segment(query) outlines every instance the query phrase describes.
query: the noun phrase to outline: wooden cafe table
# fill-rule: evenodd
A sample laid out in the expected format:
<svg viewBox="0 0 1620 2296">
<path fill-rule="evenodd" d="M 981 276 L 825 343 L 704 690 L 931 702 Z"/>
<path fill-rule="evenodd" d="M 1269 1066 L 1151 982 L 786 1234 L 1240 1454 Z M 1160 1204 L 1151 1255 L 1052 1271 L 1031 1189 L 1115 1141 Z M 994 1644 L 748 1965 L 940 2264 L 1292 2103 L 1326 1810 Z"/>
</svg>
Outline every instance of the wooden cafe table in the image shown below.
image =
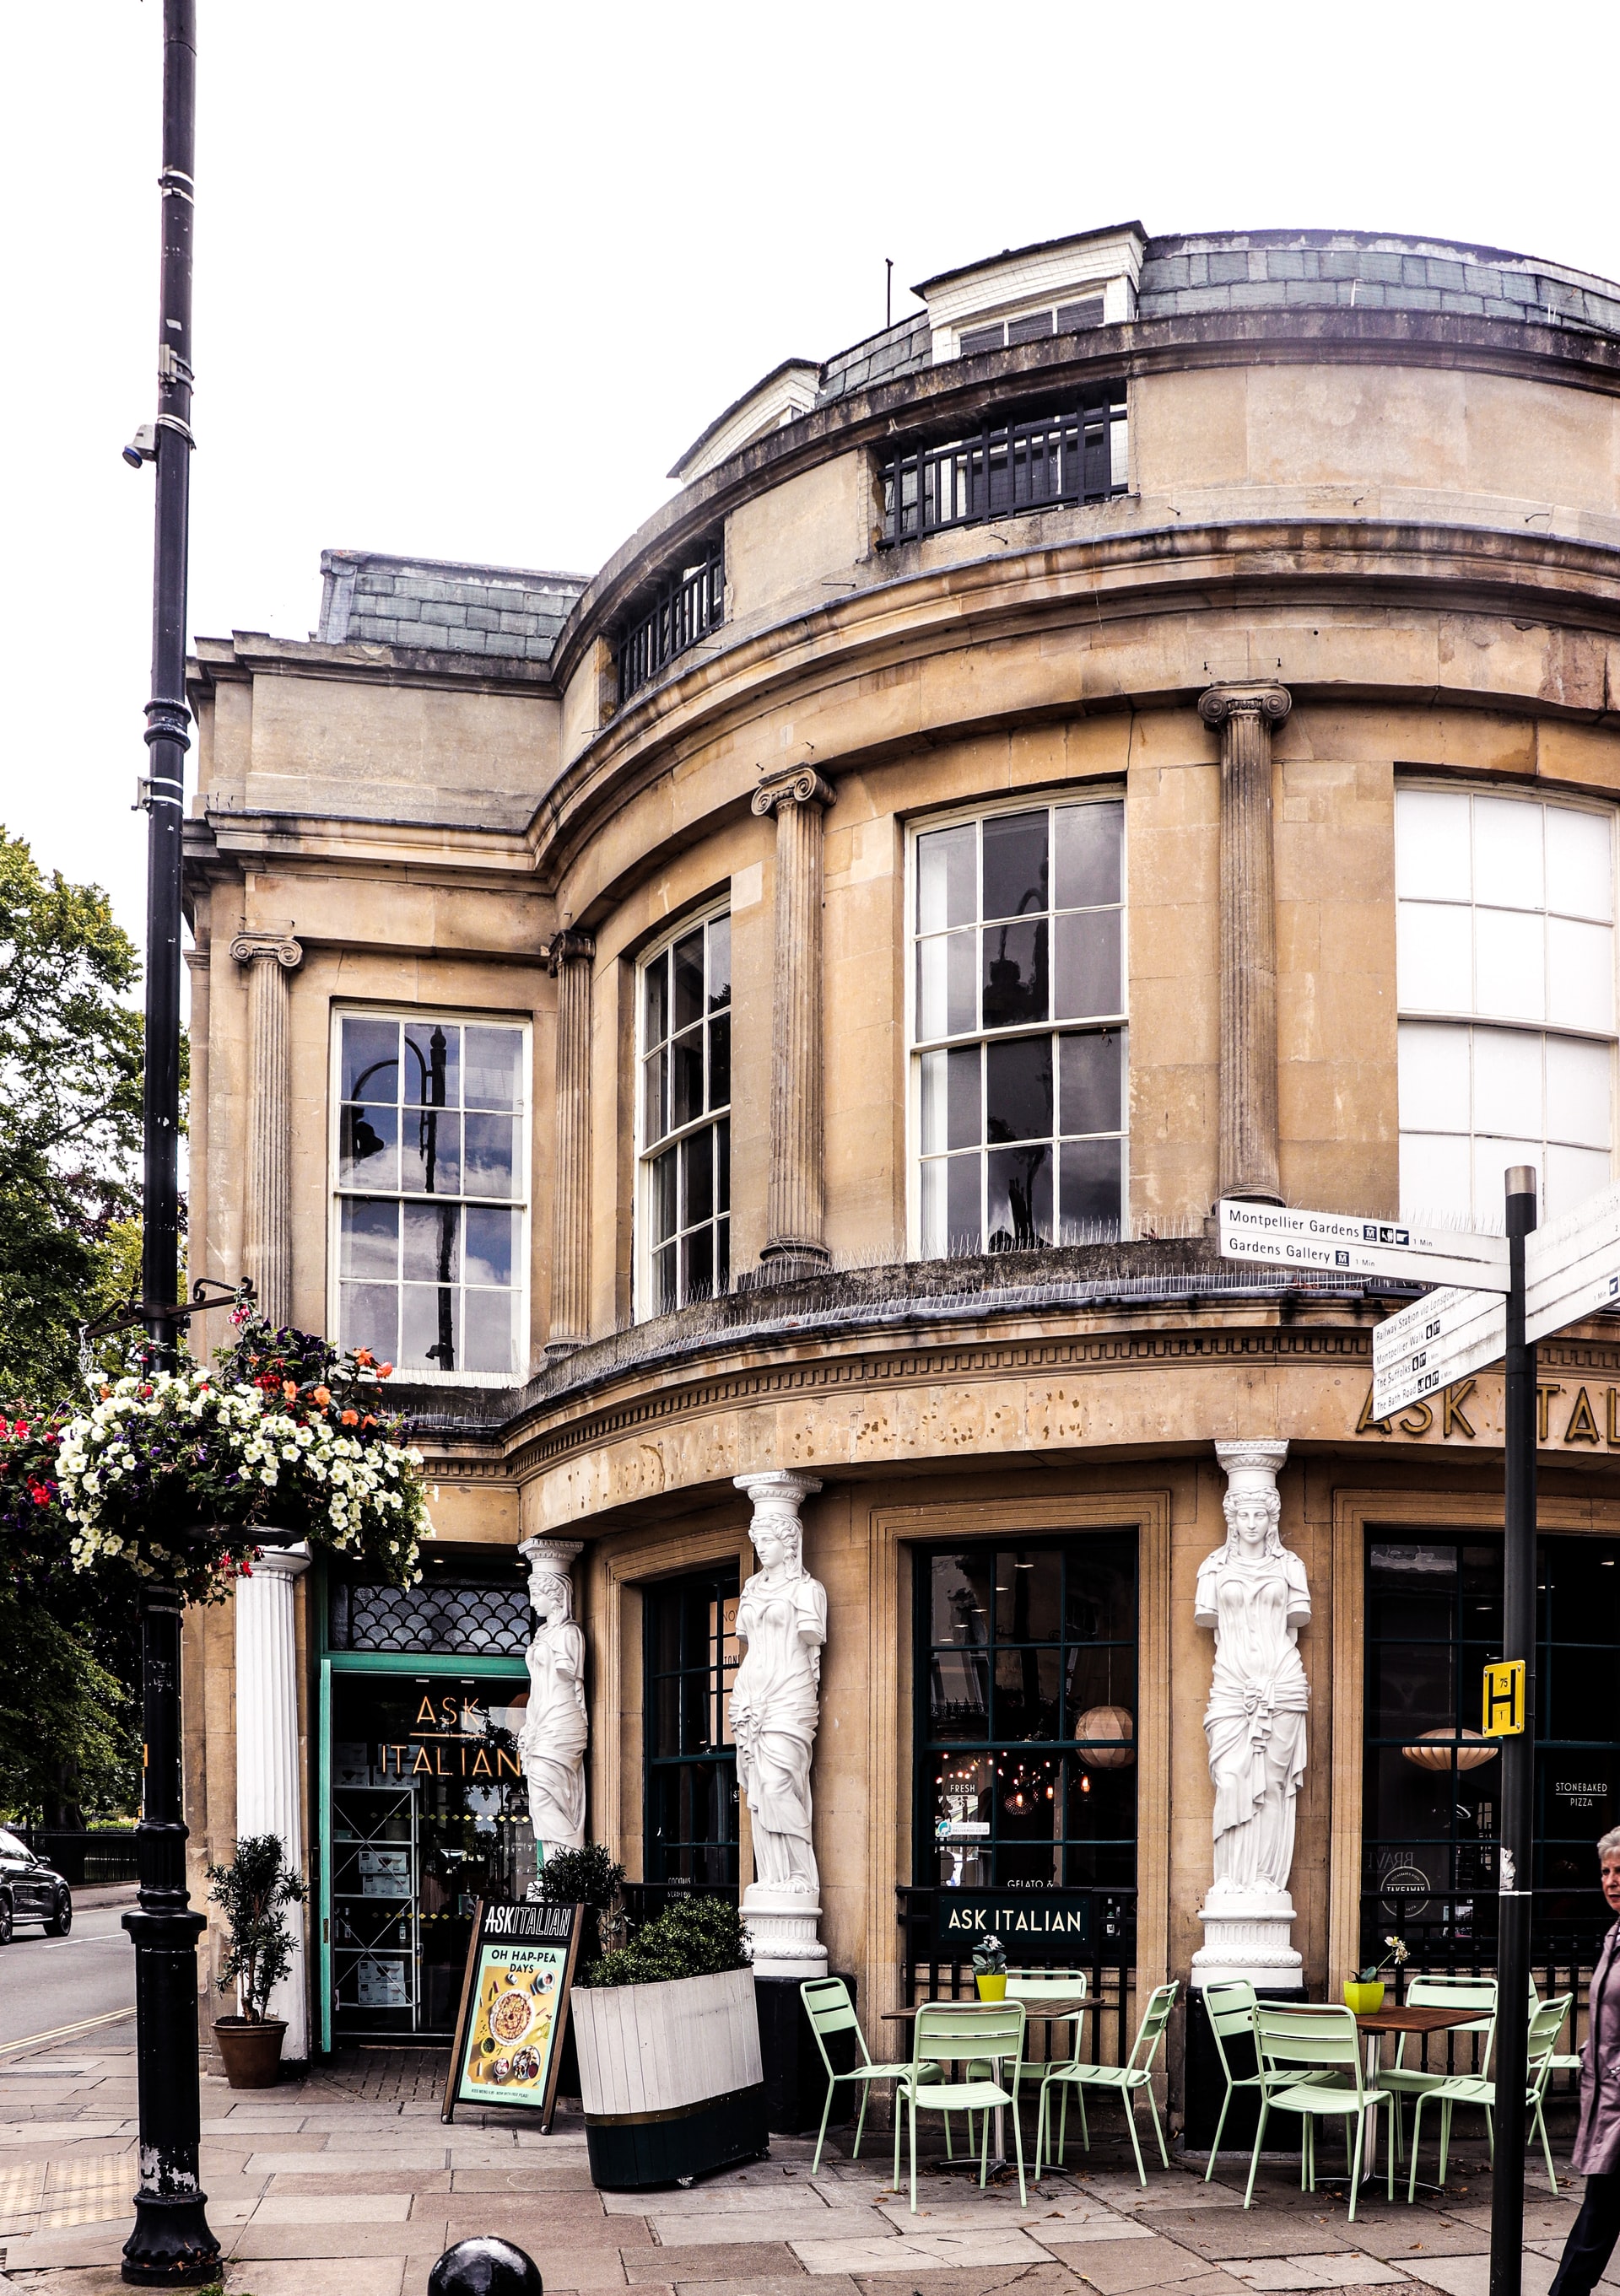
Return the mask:
<svg viewBox="0 0 1620 2296">
<path fill-rule="evenodd" d="M 1428 2005 L 1415 2005 L 1389 2003 L 1375 2011 L 1355 2013 L 1355 2024 L 1366 2041 L 1365 2080 L 1369 2089 L 1377 2086 L 1382 2041 L 1385 2035 L 1426 2036 L 1449 2030 L 1477 2025 L 1483 2021 L 1479 2008 Z M 1377 2113 L 1377 2106 L 1369 2106 L 1365 2119 L 1362 2182 L 1363 2187 L 1374 2182 Z M 1328 2007 L 1330 2004 L 1303 2005 L 1299 2006 Z"/>
<path fill-rule="evenodd" d="M 1071 2023 L 1105 2005 L 1102 1996 L 1043 1996 L 1024 2002 L 1026 2022 Z M 934 1996 L 912 2006 L 882 2013 L 882 2021 L 913 2024 L 919 2009 L 939 2006 L 966 2013 L 1006 2012 L 1009 2000 L 997 2001 Z M 995 2153 L 989 2166 L 997 2169 L 1006 2165 L 1005 2106 L 995 2108 Z M 998 2079 L 1001 2060 L 997 2058 Z M 970 2159 L 966 2165 L 976 2166 Z"/>
</svg>

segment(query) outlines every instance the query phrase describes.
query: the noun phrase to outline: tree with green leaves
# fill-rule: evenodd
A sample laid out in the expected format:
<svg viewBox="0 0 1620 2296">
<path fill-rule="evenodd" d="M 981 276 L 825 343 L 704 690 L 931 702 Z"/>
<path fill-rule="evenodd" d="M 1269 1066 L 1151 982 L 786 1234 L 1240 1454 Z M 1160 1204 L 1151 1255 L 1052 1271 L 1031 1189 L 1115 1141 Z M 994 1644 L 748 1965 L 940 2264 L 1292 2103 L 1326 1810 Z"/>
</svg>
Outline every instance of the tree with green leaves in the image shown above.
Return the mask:
<svg viewBox="0 0 1620 2296">
<path fill-rule="evenodd" d="M 39 1415 L 79 1398 L 78 1326 L 119 1306 L 138 1283 L 142 1020 L 132 996 L 140 974 L 136 946 L 115 922 L 105 893 L 40 870 L 26 841 L 0 831 L 0 1408 Z M 139 1736 L 130 1685 L 136 1663 L 135 1621 L 98 1598 L 94 1583 L 64 1569 L 44 1576 L 0 1574 L 0 1815 L 40 1816 L 58 1826 L 128 1811 L 138 1791 Z M 29 1506 L 26 1474 L 17 1482 L 21 1506 Z"/>
</svg>

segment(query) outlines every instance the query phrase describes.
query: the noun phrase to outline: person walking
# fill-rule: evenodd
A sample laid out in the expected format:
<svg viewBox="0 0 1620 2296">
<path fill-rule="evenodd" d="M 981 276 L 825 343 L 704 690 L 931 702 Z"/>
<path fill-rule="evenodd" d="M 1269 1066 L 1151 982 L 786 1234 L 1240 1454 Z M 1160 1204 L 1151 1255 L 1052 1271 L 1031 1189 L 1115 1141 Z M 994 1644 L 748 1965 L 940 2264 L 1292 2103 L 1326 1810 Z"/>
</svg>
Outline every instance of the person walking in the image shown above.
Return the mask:
<svg viewBox="0 0 1620 2296">
<path fill-rule="evenodd" d="M 1607 1936 L 1591 1982 L 1587 2041 L 1582 2052 L 1579 2124 L 1571 2165 L 1586 2178 L 1583 2204 L 1567 2239 L 1549 2296 L 1588 2296 L 1604 2272 L 1620 2236 L 1620 1918 L 1616 1918 Z M 1620 1828 L 1608 1832 L 1598 1843 L 1600 1888 L 1610 1911 L 1620 1917 Z"/>
</svg>

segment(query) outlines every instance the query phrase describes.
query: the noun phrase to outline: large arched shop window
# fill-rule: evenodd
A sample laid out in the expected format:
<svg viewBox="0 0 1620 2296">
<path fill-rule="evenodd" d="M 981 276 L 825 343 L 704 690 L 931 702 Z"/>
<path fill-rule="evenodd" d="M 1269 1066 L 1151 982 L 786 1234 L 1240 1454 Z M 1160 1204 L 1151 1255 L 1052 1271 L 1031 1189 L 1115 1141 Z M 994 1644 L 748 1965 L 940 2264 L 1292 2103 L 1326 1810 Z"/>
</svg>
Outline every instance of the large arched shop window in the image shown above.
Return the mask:
<svg viewBox="0 0 1620 2296">
<path fill-rule="evenodd" d="M 730 1718 L 731 1689 L 740 1654 L 736 1631 L 740 1573 L 730 1563 L 650 1585 L 644 1591 L 645 1654 L 646 1879 L 650 1882 L 685 1882 L 709 1889 L 736 1887 L 739 1878 L 738 1787 Z"/>
</svg>

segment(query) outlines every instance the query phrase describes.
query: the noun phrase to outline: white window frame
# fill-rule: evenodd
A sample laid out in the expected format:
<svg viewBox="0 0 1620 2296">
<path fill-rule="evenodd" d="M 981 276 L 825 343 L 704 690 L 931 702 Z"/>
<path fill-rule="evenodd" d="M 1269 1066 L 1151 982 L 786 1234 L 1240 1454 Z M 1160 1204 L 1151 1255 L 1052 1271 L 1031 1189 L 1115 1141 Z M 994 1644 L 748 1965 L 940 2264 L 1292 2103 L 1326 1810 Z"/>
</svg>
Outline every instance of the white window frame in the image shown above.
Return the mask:
<svg viewBox="0 0 1620 2296">
<path fill-rule="evenodd" d="M 1129 816 L 1124 783 L 1112 782 L 1026 791 L 1016 797 L 972 802 L 918 816 L 906 824 L 902 933 L 902 985 L 906 1076 L 905 1180 L 907 1258 L 915 1262 L 922 1258 L 921 1054 L 925 1051 L 1066 1033 L 1087 1034 L 1115 1027 L 1124 1032 L 1124 1074 L 1122 1081 L 1121 1241 L 1130 1236 L 1131 1136 Z M 972 1033 L 948 1039 L 921 1038 L 917 1036 L 917 846 L 920 837 L 956 826 L 1040 809 L 1087 803 L 1118 803 L 1122 808 L 1121 844 L 1120 959 L 1122 1008 L 1118 1014 L 1065 1022 L 1052 1020 L 1013 1029 L 987 1030 L 981 1025 Z"/>
<path fill-rule="evenodd" d="M 725 1119 L 728 1128 L 728 1196 L 730 1201 L 730 1130 L 736 1106 L 736 948 L 733 938 L 731 997 L 731 1095 L 723 1110 L 708 1111 L 684 1127 L 669 1132 L 649 1148 L 645 1135 L 644 1064 L 646 1056 L 645 981 L 647 971 L 679 940 L 720 919 L 734 916 L 730 886 L 722 895 L 683 914 L 637 953 L 633 975 L 635 1013 L 632 1089 L 634 1159 L 632 1320 L 641 1323 L 662 1313 L 684 1313 L 685 1303 L 674 1309 L 662 1309 L 656 1302 L 652 1264 L 652 1173 L 654 1161 L 672 1147 Z M 735 1204 L 728 1214 L 729 1241 L 735 1242 Z M 735 1287 L 736 1271 L 733 1259 L 726 1292 Z"/>
<path fill-rule="evenodd" d="M 1611 946 L 1615 955 L 1614 1020 L 1609 1031 L 1577 1028 L 1563 1023 L 1501 1016 L 1471 1009 L 1410 1006 L 1402 1000 L 1397 944 L 1396 979 L 1396 1037 L 1404 1023 L 1499 1030 L 1542 1039 L 1553 1037 L 1606 1046 L 1610 1056 L 1610 1177 L 1612 1182 L 1620 1156 L 1620 1103 L 1616 1064 L 1620 1064 L 1620 808 L 1550 790 L 1396 771 L 1392 826 L 1392 873 L 1397 934 L 1402 898 L 1399 882 L 1399 800 L 1407 793 L 1490 799 L 1599 817 L 1608 824 L 1610 842 Z M 1472 916 L 1496 905 L 1480 902 L 1471 894 L 1467 903 L 1429 895 L 1419 897 L 1429 906 L 1467 908 Z M 1537 1196 L 1545 1210 L 1548 1144 L 1543 1107 Z M 1472 1159 L 1476 1140 L 1471 1103 L 1466 1132 L 1440 1136 L 1422 1128 L 1410 1128 L 1414 1136 L 1467 1137 Z M 1474 1218 L 1487 1225 L 1500 1225 L 1500 1212 L 1476 1204 Z M 1407 1130 L 1402 1120 L 1397 1068 L 1396 1149 Z M 1544 898 L 1541 910 L 1511 913 L 1540 915 L 1542 921 L 1564 914 L 1549 908 Z M 1403 1205 L 1402 1211 L 1435 1213 L 1439 1207 Z"/>
<path fill-rule="evenodd" d="M 396 1378 L 412 1384 L 502 1390 L 523 1385 L 530 1376 L 533 1352 L 530 1294 L 533 1193 L 533 1027 L 529 1014 L 474 1009 L 431 1000 L 414 1004 L 348 998 L 329 1007 L 329 1062 L 326 1185 L 327 1201 L 327 1330 L 335 1335 L 341 1332 L 341 1207 L 345 1201 L 362 1199 L 410 1201 L 404 1193 L 341 1188 L 340 1181 L 342 1091 L 342 1022 L 349 1017 L 414 1022 L 430 1018 L 461 1026 L 495 1026 L 518 1029 L 522 1038 L 522 1104 L 517 1114 L 522 1193 L 513 1208 L 519 1212 L 518 1242 L 513 1289 L 514 1329 L 518 1336 L 517 1359 L 510 1374 L 415 1367 L 397 1369 Z"/>
</svg>

